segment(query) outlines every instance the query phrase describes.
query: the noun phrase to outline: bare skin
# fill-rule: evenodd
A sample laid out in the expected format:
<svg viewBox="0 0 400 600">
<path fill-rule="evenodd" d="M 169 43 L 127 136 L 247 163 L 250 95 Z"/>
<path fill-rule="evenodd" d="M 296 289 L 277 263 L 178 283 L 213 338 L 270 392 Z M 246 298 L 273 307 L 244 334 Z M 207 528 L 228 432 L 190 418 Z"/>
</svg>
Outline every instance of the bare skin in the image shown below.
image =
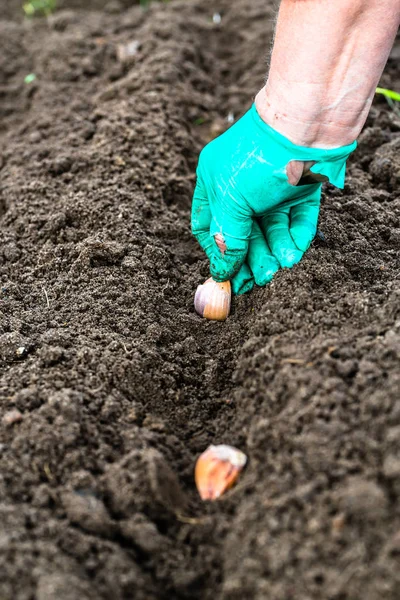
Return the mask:
<svg viewBox="0 0 400 600">
<path fill-rule="evenodd" d="M 319 148 L 334 148 L 352 143 L 358 136 L 366 120 L 377 85 L 393 44 L 400 22 L 400 0 L 281 0 L 269 74 L 266 84 L 257 95 L 255 101 L 258 113 L 265 122 L 297 145 Z M 292 161 L 287 168 L 289 182 L 294 186 L 310 166 L 298 161 Z"/>
</svg>

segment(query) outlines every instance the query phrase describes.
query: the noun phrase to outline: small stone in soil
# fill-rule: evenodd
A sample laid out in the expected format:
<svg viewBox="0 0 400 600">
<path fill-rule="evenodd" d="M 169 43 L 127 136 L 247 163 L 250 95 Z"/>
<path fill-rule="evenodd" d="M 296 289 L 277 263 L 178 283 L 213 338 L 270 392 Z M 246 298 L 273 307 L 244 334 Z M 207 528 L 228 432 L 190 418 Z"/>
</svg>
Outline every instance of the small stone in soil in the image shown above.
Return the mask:
<svg viewBox="0 0 400 600">
<path fill-rule="evenodd" d="M 5 413 L 2 419 L 2 423 L 7 426 L 10 426 L 21 421 L 22 421 L 22 413 L 18 410 L 16 408 Z"/>
</svg>

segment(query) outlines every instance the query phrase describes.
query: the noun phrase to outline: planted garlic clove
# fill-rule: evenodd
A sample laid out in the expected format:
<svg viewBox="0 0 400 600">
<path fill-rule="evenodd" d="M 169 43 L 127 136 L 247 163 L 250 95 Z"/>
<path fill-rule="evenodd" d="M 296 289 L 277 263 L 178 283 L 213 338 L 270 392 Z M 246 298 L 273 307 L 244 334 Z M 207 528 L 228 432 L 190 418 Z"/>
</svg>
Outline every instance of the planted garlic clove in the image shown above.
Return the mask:
<svg viewBox="0 0 400 600">
<path fill-rule="evenodd" d="M 223 321 L 227 318 L 230 312 L 231 298 L 231 285 L 229 281 L 221 282 L 217 282 L 210 278 L 201 285 L 199 285 L 196 291 L 194 302 L 196 312 L 201 316 L 207 319 Z"/>
<path fill-rule="evenodd" d="M 201 455 L 198 459 L 195 468 L 195 481 L 200 496 L 202 500 L 216 500 L 227 490 L 233 486 L 247 461 L 246 455 L 238 449 L 228 445 L 211 445 Z"/>
</svg>

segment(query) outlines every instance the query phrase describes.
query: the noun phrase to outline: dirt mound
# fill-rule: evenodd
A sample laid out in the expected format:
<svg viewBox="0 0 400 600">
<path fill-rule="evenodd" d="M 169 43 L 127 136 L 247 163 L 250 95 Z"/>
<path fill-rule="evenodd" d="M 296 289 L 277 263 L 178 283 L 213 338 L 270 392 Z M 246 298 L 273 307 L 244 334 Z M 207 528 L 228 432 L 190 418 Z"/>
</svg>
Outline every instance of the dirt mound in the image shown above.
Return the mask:
<svg viewBox="0 0 400 600">
<path fill-rule="evenodd" d="M 124 2 L 95 2 L 83 10 L 68 0 L 48 19 L 21 23 L 17 6 L 3 1 L 0 25 L 4 51 L 0 59 L 0 391 L 0 597 L 9 600 L 220 598 L 378 600 L 398 598 L 400 537 L 400 285 L 399 120 L 382 99 L 377 98 L 351 163 L 345 190 L 325 188 L 319 235 L 304 260 L 291 271 L 280 271 L 272 284 L 234 302 L 233 314 L 226 323 L 204 322 L 196 316 L 192 306 L 194 289 L 208 274 L 207 262 L 190 234 L 189 215 L 197 155 L 204 143 L 247 109 L 264 76 L 275 14 L 262 0 L 229 2 L 186 0 L 127 8 Z M 193 481 L 194 458 L 211 442 L 236 444 L 249 455 L 249 465 L 238 486 L 211 506 L 199 502 Z M 390 59 L 381 83 L 385 88 L 398 86 L 398 60 Z M 127 43 L 132 55 L 120 61 Z M 30 72 L 37 76 L 30 84 L 23 80 Z"/>
</svg>

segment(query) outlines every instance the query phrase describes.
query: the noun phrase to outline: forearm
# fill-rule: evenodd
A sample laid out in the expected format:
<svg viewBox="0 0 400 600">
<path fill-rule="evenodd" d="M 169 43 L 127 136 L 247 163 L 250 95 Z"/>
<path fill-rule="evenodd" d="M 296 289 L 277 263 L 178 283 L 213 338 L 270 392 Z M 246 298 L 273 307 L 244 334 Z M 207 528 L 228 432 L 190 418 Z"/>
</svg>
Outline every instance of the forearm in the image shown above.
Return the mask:
<svg viewBox="0 0 400 600">
<path fill-rule="evenodd" d="M 400 0 L 282 0 L 279 13 L 268 81 L 256 97 L 257 110 L 264 121 L 298 145 L 329 148 L 349 144 L 357 138 L 365 122 L 380 77 L 392 46 L 400 20 Z"/>
</svg>

